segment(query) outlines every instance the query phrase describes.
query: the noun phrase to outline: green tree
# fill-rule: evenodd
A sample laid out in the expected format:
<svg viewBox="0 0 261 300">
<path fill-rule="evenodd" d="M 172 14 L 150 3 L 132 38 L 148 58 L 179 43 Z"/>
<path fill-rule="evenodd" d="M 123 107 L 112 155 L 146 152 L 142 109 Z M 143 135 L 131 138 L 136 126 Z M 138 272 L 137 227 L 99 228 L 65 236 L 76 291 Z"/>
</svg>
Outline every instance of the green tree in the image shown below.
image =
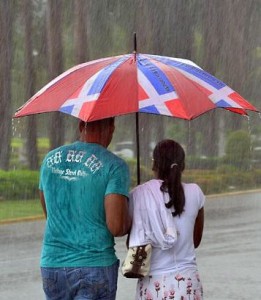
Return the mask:
<svg viewBox="0 0 261 300">
<path fill-rule="evenodd" d="M 84 63 L 85 62 L 89 60 L 88 45 L 87 27 L 88 11 L 88 4 L 89 3 L 84 0 L 79 0 L 74 2 L 74 44 L 75 60 L 76 64 Z"/>
<path fill-rule="evenodd" d="M 251 151 L 251 140 L 249 135 L 247 131 L 242 130 L 238 130 L 238 131 L 231 132 L 228 136 L 225 150 L 226 152 L 225 158 L 225 162 L 230 164 L 240 169 L 247 169 L 250 167 Z"/>
<path fill-rule="evenodd" d="M 0 168 L 6 170 L 9 168 L 10 152 L 11 130 L 11 119 L 12 115 L 11 110 L 11 78 L 12 56 L 12 41 L 13 25 L 13 21 L 14 1 L 0 1 L 0 26 L 1 30 L 0 39 L 0 97 L 1 101 L 0 110 L 1 119 L 0 126 L 1 143 L 0 152 Z"/>
<path fill-rule="evenodd" d="M 48 0 L 47 7 L 47 28 L 48 50 L 48 64 L 49 80 L 53 79 L 62 73 L 63 69 L 63 56 L 62 33 L 62 0 Z M 61 113 L 57 112 L 51 113 L 51 119 L 49 131 L 50 141 L 50 145 L 51 149 L 55 148 L 59 146 L 64 143 L 65 134 L 64 117 Z"/>
<path fill-rule="evenodd" d="M 33 48 L 32 41 L 33 37 L 32 24 L 33 19 L 32 6 L 32 0 L 25 0 L 23 7 L 24 18 L 25 24 L 25 43 L 24 47 L 25 51 L 25 84 L 26 88 L 25 95 L 25 99 L 32 97 L 35 92 L 35 72 L 33 58 Z M 29 116 L 27 120 L 27 131 L 26 148 L 27 156 L 29 164 L 29 168 L 36 171 L 39 167 L 38 157 L 37 142 L 37 121 L 36 116 Z"/>
<path fill-rule="evenodd" d="M 250 73 L 251 59 L 255 44 L 250 40 L 254 38 L 251 33 L 253 24 L 251 24 L 254 11 L 254 0 L 247 1 L 241 0 L 230 0 L 232 1 L 225 0 L 223 7 L 223 18 L 229 21 L 223 23 L 224 37 L 223 42 L 221 45 L 221 49 L 223 56 L 222 73 L 225 82 L 242 95 L 246 95 L 250 87 L 247 83 L 247 79 Z M 243 118 L 233 114 L 226 123 L 228 128 L 235 130 L 241 129 L 243 125 Z"/>
<path fill-rule="evenodd" d="M 225 9 L 225 5 L 220 5 L 220 1 L 212 0 L 214 1 L 209 1 L 203 0 L 202 5 L 203 8 L 202 13 L 202 22 L 201 27 L 203 39 L 203 48 L 202 50 L 204 54 L 203 56 L 202 67 L 212 75 L 217 75 L 218 71 L 220 54 L 220 46 L 222 42 L 223 29 L 222 27 L 224 23 L 219 21 L 222 20 L 222 15 Z M 204 155 L 209 156 L 216 156 L 218 153 L 218 122 L 215 110 L 208 112 L 205 122 L 209 125 L 205 126 L 201 123 L 202 130 L 204 131 L 203 140 L 203 147 Z"/>
</svg>

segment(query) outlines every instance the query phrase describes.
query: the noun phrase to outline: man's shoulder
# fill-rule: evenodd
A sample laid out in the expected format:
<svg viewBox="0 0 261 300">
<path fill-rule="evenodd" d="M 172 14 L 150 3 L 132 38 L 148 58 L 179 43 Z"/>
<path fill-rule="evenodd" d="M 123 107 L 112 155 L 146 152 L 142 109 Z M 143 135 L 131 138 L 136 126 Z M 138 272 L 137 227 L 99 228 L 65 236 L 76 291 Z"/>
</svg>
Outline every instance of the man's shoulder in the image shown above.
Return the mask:
<svg viewBox="0 0 261 300">
<path fill-rule="evenodd" d="M 69 148 L 74 144 L 72 143 L 70 144 L 68 144 L 62 145 L 51 150 L 46 154 L 47 157 L 52 155 L 56 153 L 56 152 L 60 152 L 65 150 L 65 149 Z"/>
<path fill-rule="evenodd" d="M 112 152 L 110 150 L 106 149 L 106 153 L 111 160 L 113 162 L 117 162 L 118 164 L 122 164 L 127 165 L 127 162 L 122 158 L 118 156 Z"/>
</svg>

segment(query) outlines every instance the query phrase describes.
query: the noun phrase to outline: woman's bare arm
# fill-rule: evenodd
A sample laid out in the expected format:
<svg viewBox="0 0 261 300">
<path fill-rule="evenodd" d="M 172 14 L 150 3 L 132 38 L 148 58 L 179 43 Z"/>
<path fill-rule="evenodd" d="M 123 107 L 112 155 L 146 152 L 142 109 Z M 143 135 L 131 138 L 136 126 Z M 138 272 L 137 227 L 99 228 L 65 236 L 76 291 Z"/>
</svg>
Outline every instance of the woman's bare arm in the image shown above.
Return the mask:
<svg viewBox="0 0 261 300">
<path fill-rule="evenodd" d="M 203 207 L 199 210 L 198 215 L 195 221 L 194 230 L 194 245 L 196 249 L 199 245 L 200 245 L 203 233 L 204 223 L 204 207 Z"/>
</svg>

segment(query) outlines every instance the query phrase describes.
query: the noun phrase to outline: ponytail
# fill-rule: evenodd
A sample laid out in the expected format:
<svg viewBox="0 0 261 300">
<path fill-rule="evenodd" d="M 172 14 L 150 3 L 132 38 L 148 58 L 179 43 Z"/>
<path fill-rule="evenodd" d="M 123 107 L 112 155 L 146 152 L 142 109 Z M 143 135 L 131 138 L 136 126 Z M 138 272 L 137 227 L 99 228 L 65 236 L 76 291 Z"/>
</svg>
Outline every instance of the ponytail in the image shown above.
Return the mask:
<svg viewBox="0 0 261 300">
<path fill-rule="evenodd" d="M 185 202 L 185 197 L 184 190 L 182 184 L 182 173 L 185 167 L 185 153 L 183 149 L 179 144 L 172 140 L 163 140 L 156 146 L 153 153 L 154 161 L 153 170 L 157 172 L 158 178 L 163 180 L 161 187 L 161 191 L 169 194 L 170 201 L 164 205 L 169 209 L 173 207 L 174 209 L 173 216 L 180 216 L 184 210 Z"/>
</svg>

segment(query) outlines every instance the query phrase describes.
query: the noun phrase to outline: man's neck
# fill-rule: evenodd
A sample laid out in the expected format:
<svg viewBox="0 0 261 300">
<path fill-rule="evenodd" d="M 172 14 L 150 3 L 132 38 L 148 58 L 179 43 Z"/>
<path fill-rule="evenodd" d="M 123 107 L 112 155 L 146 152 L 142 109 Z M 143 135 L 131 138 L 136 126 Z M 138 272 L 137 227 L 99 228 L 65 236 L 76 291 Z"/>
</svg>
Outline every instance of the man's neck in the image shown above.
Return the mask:
<svg viewBox="0 0 261 300">
<path fill-rule="evenodd" d="M 106 148 L 107 148 L 107 146 L 105 142 L 102 138 L 97 135 L 90 135 L 86 136 L 81 136 L 80 141 L 87 143 L 93 143 L 98 144 Z"/>
</svg>

